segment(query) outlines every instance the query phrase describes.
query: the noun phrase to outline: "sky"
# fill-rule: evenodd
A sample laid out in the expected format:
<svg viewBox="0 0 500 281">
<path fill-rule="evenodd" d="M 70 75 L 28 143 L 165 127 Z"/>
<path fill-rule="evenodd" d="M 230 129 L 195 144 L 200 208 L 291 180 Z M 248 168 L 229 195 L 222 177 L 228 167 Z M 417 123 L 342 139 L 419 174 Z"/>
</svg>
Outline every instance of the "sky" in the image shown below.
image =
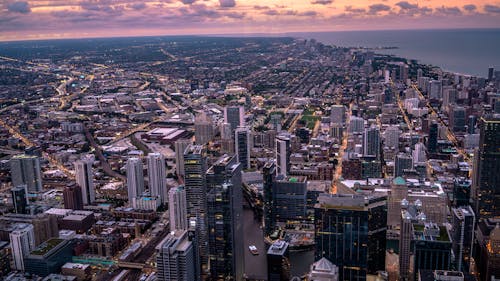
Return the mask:
<svg viewBox="0 0 500 281">
<path fill-rule="evenodd" d="M 141 1 L 127 0 L 31 0 L 27 1 L 9 0 L 0 0 L 0 41 L 35 39 L 157 35 L 216 34 L 274 33 L 325 31 L 409 29 L 482 28 L 500 28 L 500 0 L 411 0 L 407 1 L 393 0 L 209 0 L 145 0 Z"/>
</svg>

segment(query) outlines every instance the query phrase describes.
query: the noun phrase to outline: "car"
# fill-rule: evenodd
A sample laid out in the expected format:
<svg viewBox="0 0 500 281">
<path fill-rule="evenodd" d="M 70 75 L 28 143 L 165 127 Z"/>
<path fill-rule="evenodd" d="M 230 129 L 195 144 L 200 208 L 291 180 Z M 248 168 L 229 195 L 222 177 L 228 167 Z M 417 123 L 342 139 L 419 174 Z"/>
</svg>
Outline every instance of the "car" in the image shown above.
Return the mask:
<svg viewBox="0 0 500 281">
<path fill-rule="evenodd" d="M 255 245 L 251 245 L 248 247 L 250 252 L 254 255 L 258 255 L 259 253 L 256 246 Z"/>
</svg>

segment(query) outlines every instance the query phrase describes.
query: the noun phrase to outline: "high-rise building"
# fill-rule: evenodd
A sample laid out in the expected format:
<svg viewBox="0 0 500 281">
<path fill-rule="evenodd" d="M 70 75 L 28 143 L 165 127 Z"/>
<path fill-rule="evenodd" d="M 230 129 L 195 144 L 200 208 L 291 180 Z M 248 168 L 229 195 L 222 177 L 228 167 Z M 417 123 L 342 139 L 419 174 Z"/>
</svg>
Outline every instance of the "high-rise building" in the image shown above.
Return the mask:
<svg viewBox="0 0 500 281">
<path fill-rule="evenodd" d="M 133 206 L 136 199 L 143 194 L 144 190 L 144 176 L 142 160 L 138 158 L 133 157 L 128 159 L 126 164 L 127 186 L 129 206 Z"/>
<path fill-rule="evenodd" d="M 280 132 L 282 129 L 282 115 L 278 114 L 272 114 L 270 118 L 270 123 L 272 126 L 272 130 L 273 128 L 276 132 Z"/>
<path fill-rule="evenodd" d="M 464 178 L 456 178 L 454 179 L 453 188 L 453 206 L 457 207 L 466 206 L 470 205 L 471 193 L 471 181 Z"/>
<path fill-rule="evenodd" d="M 360 117 L 354 116 L 353 115 L 350 119 L 349 124 L 349 132 L 352 133 L 362 133 L 364 129 L 364 119 Z"/>
<path fill-rule="evenodd" d="M 450 127 L 454 132 L 465 132 L 466 118 L 466 110 L 464 107 L 454 106 L 455 107 L 450 107 L 449 117 L 449 121 Z"/>
<path fill-rule="evenodd" d="M 416 143 L 414 149 L 412 152 L 413 163 L 421 163 L 426 162 L 425 145 L 422 143 Z"/>
<path fill-rule="evenodd" d="M 83 204 L 82 191 L 81 187 L 77 184 L 76 183 L 72 183 L 64 187 L 63 194 L 64 208 L 66 209 L 79 210 L 83 210 Z"/>
<path fill-rule="evenodd" d="M 13 187 L 14 186 L 26 185 L 29 192 L 38 192 L 42 190 L 42 179 L 41 175 L 39 158 L 35 156 L 23 155 L 17 155 L 11 158 L 10 163 L 10 169 L 12 180 Z"/>
<path fill-rule="evenodd" d="M 488 81 L 491 81 L 489 82 L 493 81 L 494 75 L 494 69 L 493 67 L 489 67 L 488 70 Z"/>
<path fill-rule="evenodd" d="M 272 220 L 274 221 L 270 224 L 274 225 L 278 222 L 299 221 L 306 219 L 307 199 L 307 178 L 303 176 L 292 176 L 284 177 L 280 175 L 276 177 L 272 187 L 272 194 L 273 198 L 272 201 L 274 214 Z"/>
<path fill-rule="evenodd" d="M 207 189 L 209 190 L 207 196 L 207 211 L 209 256 L 210 268 L 210 275 L 213 280 L 242 280 L 244 272 L 243 225 L 242 226 L 243 214 L 241 164 L 236 161 L 236 157 L 224 155 L 207 171 Z"/>
<path fill-rule="evenodd" d="M 160 199 L 161 205 L 167 202 L 168 193 L 167 189 L 165 160 L 164 156 L 160 153 L 149 153 L 147 159 L 147 163 L 149 186 L 149 190 L 151 197 L 155 197 Z"/>
<path fill-rule="evenodd" d="M 35 242 L 34 229 L 33 225 L 29 224 L 19 224 L 16 229 L 9 234 L 11 246 L 14 268 L 21 271 L 24 271 L 24 259 L 35 247 Z"/>
<path fill-rule="evenodd" d="M 245 127 L 238 127 L 235 131 L 235 150 L 238 160 L 241 165 L 242 170 L 250 169 L 250 150 L 251 146 L 250 141 L 250 132 L 249 128 Z"/>
<path fill-rule="evenodd" d="M 200 113 L 195 119 L 194 128 L 195 126 L 195 143 L 198 145 L 202 145 L 206 144 L 213 139 L 214 135 L 214 130 L 212 122 L 206 114 L 205 112 Z"/>
<path fill-rule="evenodd" d="M 311 265 L 311 270 L 310 272 L 307 280 L 314 281 L 338 281 L 339 279 L 339 270 L 337 266 L 332 263 L 327 259 L 323 257 L 319 260 Z"/>
<path fill-rule="evenodd" d="M 274 231 L 275 223 L 274 216 L 275 218 L 275 206 L 273 202 L 273 184 L 275 180 L 276 174 L 276 164 L 273 162 L 267 162 L 264 166 L 262 170 L 263 176 L 263 181 L 264 213 L 263 215 L 264 219 L 264 225 L 265 235 L 268 236 Z"/>
<path fill-rule="evenodd" d="M 285 135 L 279 135 L 277 136 L 276 137 L 276 145 L 275 147 L 276 151 L 275 155 L 276 159 L 276 171 L 277 175 L 287 176 L 288 173 L 290 168 L 290 161 L 291 149 L 290 140 L 289 136 Z"/>
<path fill-rule="evenodd" d="M 176 163 L 176 173 L 179 178 L 183 178 L 184 176 L 184 152 L 189 145 L 192 144 L 192 141 L 188 139 L 180 139 L 175 142 L 174 147 L 175 145 Z"/>
<path fill-rule="evenodd" d="M 27 211 L 28 204 L 27 193 L 27 186 L 25 185 L 21 185 L 11 189 L 12 199 L 13 204 L 15 212 L 21 214 L 25 214 Z"/>
<path fill-rule="evenodd" d="M 399 177 L 404 175 L 405 171 L 405 170 L 409 170 L 413 168 L 413 161 L 412 157 L 402 153 L 396 155 L 395 159 L 394 170 L 394 177 Z"/>
<path fill-rule="evenodd" d="M 459 271 L 469 272 L 472 254 L 474 240 L 475 220 L 474 212 L 470 206 L 462 206 L 457 208 L 452 208 L 452 230 L 450 231 L 452 243 L 452 250 L 453 252 L 455 268 Z"/>
<path fill-rule="evenodd" d="M 43 277 L 53 273 L 59 273 L 64 264 L 71 261 L 73 254 L 73 241 L 57 238 L 53 238 L 43 243 L 31 251 L 28 256 L 26 256 L 24 261 L 25 265 L 25 271 L 32 274 Z"/>
<path fill-rule="evenodd" d="M 244 108 L 241 106 L 229 106 L 224 108 L 224 121 L 225 123 L 229 123 L 231 128 L 231 132 L 233 132 L 239 127 L 241 127 L 245 126 L 244 113 L 245 115 Z"/>
<path fill-rule="evenodd" d="M 186 204 L 186 192 L 183 186 L 178 187 L 169 189 L 169 211 L 170 229 L 171 231 L 182 230 L 188 230 L 187 202 Z"/>
<path fill-rule="evenodd" d="M 332 105 L 331 110 L 330 118 L 331 123 L 333 123 L 344 124 L 346 120 L 346 115 L 345 113 L 346 109 L 344 105 Z"/>
<path fill-rule="evenodd" d="M 442 98 L 442 86 L 443 88 L 442 81 L 440 80 L 433 80 L 429 82 L 429 98 L 438 100 Z"/>
<path fill-rule="evenodd" d="M 86 157 L 82 157 L 81 160 L 75 162 L 76 183 L 81 187 L 82 193 L 83 205 L 89 205 L 95 202 L 95 191 L 92 166 L 93 162 L 93 157 L 88 156 Z"/>
<path fill-rule="evenodd" d="M 429 130 L 429 134 L 427 146 L 429 153 L 435 153 L 437 152 L 438 134 L 439 134 L 438 125 L 438 124 L 434 122 L 430 124 Z"/>
<path fill-rule="evenodd" d="M 500 146 L 500 119 L 481 118 L 480 123 L 480 142 L 478 151 L 475 153 L 473 179 L 473 192 L 475 207 L 475 212 L 478 218 L 481 219 L 500 216 L 500 173 L 492 171 L 500 171 L 500 152 L 498 149 Z"/>
<path fill-rule="evenodd" d="M 290 273 L 289 250 L 288 252 L 289 245 L 286 241 L 278 240 L 272 244 L 267 252 L 268 276 L 268 281 L 281 281 L 290 280 Z"/>
<path fill-rule="evenodd" d="M 221 139 L 224 140 L 231 140 L 233 139 L 232 135 L 233 136 L 231 129 L 231 124 L 229 123 L 225 123 L 225 122 L 220 125 L 220 131 Z"/>
<path fill-rule="evenodd" d="M 378 237 L 385 233 L 385 227 L 380 228 L 379 223 L 375 222 L 370 223 L 370 220 L 379 220 L 383 218 L 383 212 L 378 212 L 386 208 L 381 200 L 370 203 L 370 199 L 362 195 L 325 194 L 318 196 L 318 202 L 315 207 L 316 243 L 316 259 L 325 258 L 332 262 L 339 267 L 339 280 L 366 280 L 366 276 L 369 270 L 369 262 L 375 261 L 379 258 L 383 261 L 377 261 L 383 264 L 386 256 L 379 257 L 376 252 L 377 257 L 370 257 L 369 243 L 374 243 L 382 249 L 385 249 L 385 235 L 382 242 L 376 242 L 370 238 L 370 233 L 374 230 L 383 230 L 381 231 L 376 231 Z"/>
<path fill-rule="evenodd" d="M 380 132 L 379 128 L 375 126 L 371 126 L 370 128 L 366 128 L 364 131 L 363 140 L 363 155 L 365 156 L 374 157 L 378 159 L 380 154 Z"/>
<path fill-rule="evenodd" d="M 195 250 L 192 242 L 189 238 L 189 232 L 185 230 L 177 230 L 169 234 L 157 247 L 158 254 L 156 259 L 157 265 L 157 280 L 162 281 L 168 281 L 172 280 L 181 281 L 185 281 L 198 280 L 200 276 L 196 276 Z"/>
<path fill-rule="evenodd" d="M 206 161 L 206 151 L 204 146 L 196 145 L 189 145 L 186 149 L 184 155 L 184 159 L 185 179 L 184 183 L 186 192 L 186 197 L 188 220 L 191 228 L 194 223 L 194 226 L 197 240 L 195 246 L 196 258 L 200 260 L 195 263 L 201 265 L 202 272 L 207 269 L 208 261 L 208 247 L 207 243 L 208 239 L 206 218 L 207 202 L 206 197 L 207 193 L 206 170 L 207 172 Z"/>
<path fill-rule="evenodd" d="M 467 123 L 467 133 L 470 134 L 475 134 L 476 125 L 477 121 L 477 117 L 474 115 L 469 115 Z"/>
<path fill-rule="evenodd" d="M 386 129 L 384 134 L 385 140 L 384 142 L 385 146 L 390 147 L 398 148 L 399 146 L 399 142 L 400 130 L 398 126 L 391 126 Z"/>
</svg>

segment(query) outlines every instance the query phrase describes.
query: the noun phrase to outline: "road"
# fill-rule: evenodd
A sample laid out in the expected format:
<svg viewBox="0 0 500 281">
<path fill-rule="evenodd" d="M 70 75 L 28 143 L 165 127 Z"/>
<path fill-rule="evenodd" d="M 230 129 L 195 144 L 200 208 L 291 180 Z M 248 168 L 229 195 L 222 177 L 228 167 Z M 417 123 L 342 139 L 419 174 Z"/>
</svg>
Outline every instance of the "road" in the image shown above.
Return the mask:
<svg viewBox="0 0 500 281">
<path fill-rule="evenodd" d="M 249 279 L 250 278 L 260 280 L 267 280 L 267 259 L 266 250 L 263 233 L 260 222 L 254 219 L 254 214 L 252 210 L 248 208 L 244 208 L 243 213 L 244 246 L 245 260 L 245 272 Z M 259 251 L 259 255 L 252 255 L 248 249 L 249 245 L 255 245 Z"/>
</svg>

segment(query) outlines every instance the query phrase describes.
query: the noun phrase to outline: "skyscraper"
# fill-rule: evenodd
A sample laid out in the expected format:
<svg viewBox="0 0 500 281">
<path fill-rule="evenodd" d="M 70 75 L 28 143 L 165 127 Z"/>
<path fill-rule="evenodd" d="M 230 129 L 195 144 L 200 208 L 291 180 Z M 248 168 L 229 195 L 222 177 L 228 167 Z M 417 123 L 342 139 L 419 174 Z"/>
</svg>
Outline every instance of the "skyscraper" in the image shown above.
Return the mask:
<svg viewBox="0 0 500 281">
<path fill-rule="evenodd" d="M 412 152 L 413 163 L 422 163 L 426 161 L 425 149 L 425 145 L 422 143 L 416 143 L 414 149 Z"/>
<path fill-rule="evenodd" d="M 188 219 L 191 228 L 193 223 L 194 225 L 197 239 L 196 252 L 198 253 L 197 258 L 202 269 L 206 269 L 208 264 L 208 247 L 207 242 L 208 240 L 206 216 L 207 204 L 206 194 L 207 196 L 206 167 L 206 151 L 204 146 L 196 145 L 189 145 L 186 149 L 184 155 L 185 183 L 186 197 Z"/>
<path fill-rule="evenodd" d="M 344 124 L 346 120 L 345 110 L 346 110 L 344 105 L 332 105 L 331 110 L 330 118 L 331 123 L 333 123 Z"/>
<path fill-rule="evenodd" d="M 456 107 L 450 107 L 449 120 L 450 125 L 451 129 L 455 132 L 465 132 L 466 118 L 466 110 L 464 107 L 460 107 L 454 106 Z"/>
<path fill-rule="evenodd" d="M 264 215 L 263 213 L 264 221 L 264 228 L 266 236 L 270 235 L 274 230 L 275 224 L 275 207 L 273 203 L 273 184 L 275 180 L 276 174 L 276 164 L 273 162 L 267 162 L 262 169 L 263 179 Z"/>
<path fill-rule="evenodd" d="M 93 157 L 88 156 L 86 157 L 82 157 L 81 160 L 75 162 L 75 166 L 76 180 L 77 184 L 81 187 L 82 193 L 83 205 L 89 205 L 95 202 L 95 190 L 93 178 L 93 172 L 92 167 L 93 161 Z"/>
<path fill-rule="evenodd" d="M 64 187 L 63 194 L 64 208 L 67 209 L 79 210 L 83 210 L 83 204 L 82 191 L 81 187 L 77 184 L 76 183 L 72 183 Z"/>
<path fill-rule="evenodd" d="M 212 122 L 206 114 L 205 112 L 200 113 L 195 119 L 195 125 L 194 123 L 195 131 L 195 143 L 198 145 L 202 145 L 206 144 L 210 141 L 211 141 L 214 135 L 214 130 Z"/>
<path fill-rule="evenodd" d="M 244 272 L 243 231 L 242 219 L 243 211 L 241 169 L 241 164 L 236 161 L 236 157 L 224 155 L 220 158 L 214 164 L 207 172 L 207 187 L 209 190 L 207 196 L 207 213 L 210 268 L 210 275 L 213 280 L 242 280 Z"/>
<path fill-rule="evenodd" d="M 438 124 L 434 122 L 432 122 L 429 128 L 429 134 L 427 146 L 429 153 L 435 153 L 437 152 L 438 134 Z"/>
<path fill-rule="evenodd" d="M 454 261 L 455 267 L 458 271 L 469 272 L 474 240 L 475 222 L 475 216 L 473 210 L 469 205 L 456 208 L 452 208 L 452 230 L 450 231 L 452 243 L 452 250 L 454 254 Z"/>
<path fill-rule="evenodd" d="M 24 268 L 24 259 L 35 247 L 35 243 L 34 230 L 33 225 L 29 224 L 19 224 L 16 229 L 9 234 L 13 259 L 14 263 L 14 268 L 23 272 Z"/>
<path fill-rule="evenodd" d="M 396 155 L 395 159 L 394 170 L 394 177 L 399 177 L 404 175 L 405 171 L 413 168 L 413 161 L 412 157 L 402 153 Z"/>
<path fill-rule="evenodd" d="M 175 142 L 174 147 L 175 145 L 176 163 L 176 173 L 179 178 L 183 178 L 184 176 L 184 152 L 187 147 L 191 144 L 192 144 L 192 141 L 188 139 L 180 139 Z"/>
<path fill-rule="evenodd" d="M 15 212 L 21 214 L 25 214 L 27 210 L 28 205 L 27 194 L 27 186 L 25 185 L 21 185 L 11 189 L 12 200 Z"/>
<path fill-rule="evenodd" d="M 375 126 L 371 126 L 370 128 L 366 128 L 364 132 L 363 139 L 363 151 L 364 151 L 363 155 L 365 156 L 374 157 L 378 159 L 380 154 L 380 132 L 379 128 Z"/>
<path fill-rule="evenodd" d="M 238 160 L 241 164 L 242 171 L 250 168 L 250 146 L 251 148 L 250 141 L 250 132 L 249 128 L 245 127 L 238 127 L 235 131 L 235 150 Z"/>
<path fill-rule="evenodd" d="M 234 132 L 238 127 L 242 127 L 245 126 L 244 114 L 244 108 L 241 106 L 226 106 L 224 110 L 224 121 L 225 123 L 229 123 L 231 128 L 231 132 Z"/>
<path fill-rule="evenodd" d="M 167 189 L 165 160 L 164 156 L 160 153 L 149 153 L 147 159 L 148 176 L 149 184 L 149 191 L 151 196 L 154 197 L 160 198 L 161 205 L 167 202 L 168 193 Z"/>
<path fill-rule="evenodd" d="M 267 252 L 268 276 L 268 281 L 281 281 L 290 280 L 290 273 L 289 250 L 288 252 L 289 244 L 282 240 L 278 240 L 272 244 Z"/>
<path fill-rule="evenodd" d="M 177 230 L 169 234 L 157 247 L 158 254 L 156 259 L 157 265 L 157 279 L 160 281 L 168 281 L 172 280 L 181 281 L 187 281 L 198 280 L 199 276 L 196 276 L 195 259 L 195 254 L 193 242 L 189 238 L 188 231 L 184 230 Z"/>
<path fill-rule="evenodd" d="M 186 194 L 185 190 L 183 186 L 178 186 L 169 190 L 169 211 L 170 229 L 171 231 L 182 230 L 188 230 L 188 220 L 187 211 Z"/>
<path fill-rule="evenodd" d="M 399 146 L 399 142 L 400 130 L 398 126 L 390 126 L 385 130 L 384 137 L 384 142 L 385 146 L 390 147 L 398 148 Z"/>
<path fill-rule="evenodd" d="M 290 168 L 290 159 L 291 151 L 290 140 L 289 136 L 285 135 L 280 135 L 276 137 L 276 147 L 275 145 L 276 153 L 276 161 L 277 165 L 276 170 L 277 175 L 287 176 L 285 175 L 287 175 Z"/>
<path fill-rule="evenodd" d="M 349 124 L 349 132 L 352 133 L 362 133 L 364 129 L 364 119 L 360 117 L 354 116 L 353 115 L 350 119 Z"/>
<path fill-rule="evenodd" d="M 39 158 L 35 156 L 31 156 L 23 154 L 21 155 L 17 155 L 11 158 L 10 163 L 10 169 L 12 180 L 13 187 L 14 186 L 26 185 L 29 192 L 38 192 L 42 190 L 42 180 L 41 175 Z"/>
<path fill-rule="evenodd" d="M 132 157 L 128 159 L 126 164 L 127 186 L 129 206 L 133 206 L 135 201 L 137 197 L 141 196 L 144 191 L 144 184 L 143 165 L 141 159 Z"/>
<path fill-rule="evenodd" d="M 478 151 L 475 154 L 473 180 L 473 192 L 476 214 L 480 220 L 481 219 L 500 216 L 500 172 L 500 152 L 498 149 L 500 146 L 500 119 L 481 118 L 480 123 L 480 142 Z"/>
</svg>

